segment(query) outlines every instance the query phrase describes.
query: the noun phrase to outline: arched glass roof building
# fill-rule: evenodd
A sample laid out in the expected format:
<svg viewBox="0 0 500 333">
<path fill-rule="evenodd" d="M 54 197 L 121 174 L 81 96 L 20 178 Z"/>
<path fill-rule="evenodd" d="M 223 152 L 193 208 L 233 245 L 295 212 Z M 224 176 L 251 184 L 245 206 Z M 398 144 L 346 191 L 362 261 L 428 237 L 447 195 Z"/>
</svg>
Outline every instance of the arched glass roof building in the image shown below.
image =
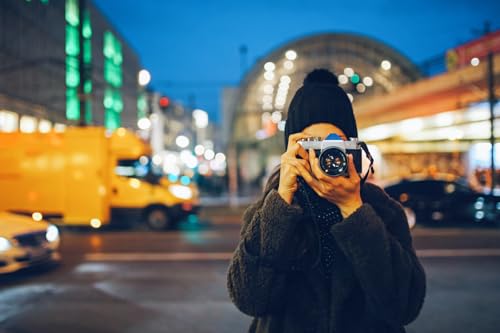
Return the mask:
<svg viewBox="0 0 500 333">
<path fill-rule="evenodd" d="M 306 74 L 314 68 L 328 68 L 338 76 L 342 87 L 353 97 L 354 109 L 357 100 L 375 94 L 383 94 L 392 90 L 397 87 L 416 80 L 421 76 L 416 66 L 404 56 L 384 43 L 365 36 L 343 33 L 329 33 L 302 38 L 287 44 L 271 52 L 253 66 L 244 79 L 241 86 L 238 108 L 233 129 L 233 140 L 248 142 L 267 139 L 279 133 L 279 121 L 286 118 L 286 111 L 295 91 L 300 87 Z"/>
</svg>

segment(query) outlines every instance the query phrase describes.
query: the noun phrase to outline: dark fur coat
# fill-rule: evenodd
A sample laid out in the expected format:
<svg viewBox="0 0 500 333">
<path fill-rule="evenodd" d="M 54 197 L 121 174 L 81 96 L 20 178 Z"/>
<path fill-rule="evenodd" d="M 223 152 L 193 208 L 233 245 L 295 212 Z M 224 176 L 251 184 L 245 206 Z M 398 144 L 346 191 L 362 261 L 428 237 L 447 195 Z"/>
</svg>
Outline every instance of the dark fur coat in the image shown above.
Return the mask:
<svg viewBox="0 0 500 333">
<path fill-rule="evenodd" d="M 367 183 L 362 186 L 361 194 L 364 204 L 356 212 L 330 229 L 336 241 L 333 272 L 330 280 L 325 279 L 318 266 L 317 235 L 314 224 L 297 204 L 288 205 L 277 192 L 277 180 L 270 180 L 262 198 L 244 212 L 240 241 L 231 261 L 228 273 L 228 288 L 231 299 L 240 311 L 255 318 L 248 332 L 376 333 L 405 332 L 404 326 L 416 318 L 423 304 L 426 287 L 425 273 L 416 256 L 405 215 L 401 206 L 377 186 Z"/>
</svg>

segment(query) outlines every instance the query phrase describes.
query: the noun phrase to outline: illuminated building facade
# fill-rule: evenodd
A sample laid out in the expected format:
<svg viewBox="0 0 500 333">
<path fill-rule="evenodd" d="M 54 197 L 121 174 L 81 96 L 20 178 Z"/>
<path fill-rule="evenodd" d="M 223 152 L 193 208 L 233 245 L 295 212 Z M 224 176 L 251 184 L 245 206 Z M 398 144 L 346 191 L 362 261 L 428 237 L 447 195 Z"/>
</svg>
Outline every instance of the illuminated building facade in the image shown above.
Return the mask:
<svg viewBox="0 0 500 333">
<path fill-rule="evenodd" d="M 139 59 L 132 49 L 91 1 L 67 0 L 62 1 L 48 0 L 6 0 L 0 2 L 0 131 L 48 131 L 54 127 L 64 128 L 65 125 L 103 125 L 112 130 L 120 126 L 135 128 L 142 103 L 137 81 L 137 76 L 140 69 Z"/>
</svg>

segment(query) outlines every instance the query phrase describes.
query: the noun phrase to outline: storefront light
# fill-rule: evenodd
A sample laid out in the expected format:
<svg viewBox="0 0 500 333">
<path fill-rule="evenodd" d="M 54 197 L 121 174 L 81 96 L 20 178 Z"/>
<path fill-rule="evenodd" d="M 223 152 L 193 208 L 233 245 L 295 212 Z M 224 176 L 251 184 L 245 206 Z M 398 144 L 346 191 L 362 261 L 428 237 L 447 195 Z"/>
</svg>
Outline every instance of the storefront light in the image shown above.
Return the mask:
<svg viewBox="0 0 500 333">
<path fill-rule="evenodd" d="M 373 85 L 373 79 L 371 77 L 367 76 L 362 79 L 364 80 L 362 80 L 365 86 L 370 87 Z"/>
<path fill-rule="evenodd" d="M 151 121 L 147 118 L 142 118 L 138 120 L 137 124 L 139 129 L 144 130 L 148 130 L 151 126 Z"/>
<path fill-rule="evenodd" d="M 289 50 L 285 53 L 285 57 L 289 60 L 295 60 L 297 57 L 297 53 L 293 50 Z"/>
<path fill-rule="evenodd" d="M 338 76 L 338 80 L 340 84 L 347 84 L 349 80 L 348 77 L 344 74 L 342 74 Z"/>
<path fill-rule="evenodd" d="M 279 111 L 274 111 L 271 116 L 271 118 L 272 122 L 276 124 L 280 122 L 282 118 L 282 113 Z"/>
<path fill-rule="evenodd" d="M 199 128 L 205 128 L 208 126 L 209 120 L 208 114 L 206 111 L 199 109 L 197 109 L 193 111 L 193 118 L 195 122 L 196 127 Z"/>
<path fill-rule="evenodd" d="M 0 111 L 0 132 L 12 132 L 17 131 L 18 127 L 18 120 L 19 116 L 16 113 L 8 111 Z"/>
<path fill-rule="evenodd" d="M 60 133 L 65 132 L 66 128 L 66 125 L 65 124 L 57 123 L 54 126 L 54 131 L 58 133 Z"/>
<path fill-rule="evenodd" d="M 275 69 L 275 64 L 272 62 L 267 62 L 264 66 L 265 71 L 274 71 Z"/>
<path fill-rule="evenodd" d="M 354 70 L 352 68 L 348 67 L 347 66 L 344 70 L 344 74 L 348 77 L 350 77 L 354 74 Z"/>
<path fill-rule="evenodd" d="M 202 145 L 196 145 L 194 149 L 195 154 L 198 156 L 202 156 L 204 154 L 205 150 L 204 146 Z"/>
<path fill-rule="evenodd" d="M 266 84 L 263 86 L 263 90 L 265 94 L 272 94 L 274 92 L 274 88 L 272 84 Z"/>
<path fill-rule="evenodd" d="M 381 68 L 386 71 L 390 70 L 392 65 L 390 61 L 388 60 L 383 60 L 381 63 Z"/>
<path fill-rule="evenodd" d="M 403 120 L 400 124 L 400 129 L 401 133 L 406 133 L 417 132 L 421 130 L 424 126 L 424 124 L 421 118 L 413 118 L 411 119 Z"/>
<path fill-rule="evenodd" d="M 211 149 L 206 149 L 204 153 L 204 156 L 206 160 L 210 160 L 214 159 L 215 155 L 214 151 Z"/>
<path fill-rule="evenodd" d="M 46 120 L 40 120 L 39 125 L 38 123 L 38 128 L 39 132 L 44 133 L 48 133 L 50 132 L 52 128 L 52 124 L 50 121 Z"/>
<path fill-rule="evenodd" d="M 24 133 L 32 133 L 36 131 L 37 125 L 37 119 L 33 117 L 27 116 L 22 116 L 20 122 L 20 131 Z"/>
<path fill-rule="evenodd" d="M 219 163 L 225 162 L 226 161 L 226 157 L 225 154 L 221 153 L 217 153 L 215 156 L 215 160 Z"/>
<path fill-rule="evenodd" d="M 153 164 L 157 165 L 157 166 L 162 164 L 162 159 L 161 155 L 157 154 L 155 154 L 152 159 L 153 163 Z"/>
<path fill-rule="evenodd" d="M 185 147 L 189 146 L 190 142 L 189 138 L 184 135 L 178 135 L 176 139 L 176 145 L 181 148 L 187 148 Z"/>
<path fill-rule="evenodd" d="M 290 84 L 291 80 L 290 76 L 286 75 L 285 75 L 281 77 L 280 80 L 281 83 Z"/>
<path fill-rule="evenodd" d="M 265 80 L 270 81 L 272 81 L 273 80 L 275 76 L 274 72 L 268 72 L 270 71 L 266 72 L 265 71 L 264 76 Z"/>
</svg>

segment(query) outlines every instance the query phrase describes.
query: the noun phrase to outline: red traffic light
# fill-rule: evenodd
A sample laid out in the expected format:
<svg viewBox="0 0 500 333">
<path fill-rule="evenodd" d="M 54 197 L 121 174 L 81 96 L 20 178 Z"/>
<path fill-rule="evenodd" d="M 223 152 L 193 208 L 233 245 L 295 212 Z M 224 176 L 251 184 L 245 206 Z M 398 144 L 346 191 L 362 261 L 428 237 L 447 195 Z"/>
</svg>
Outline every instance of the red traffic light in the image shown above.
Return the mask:
<svg viewBox="0 0 500 333">
<path fill-rule="evenodd" d="M 170 102 L 169 98 L 165 96 L 164 96 L 159 99 L 159 104 L 162 109 L 166 109 L 169 106 Z"/>
</svg>

